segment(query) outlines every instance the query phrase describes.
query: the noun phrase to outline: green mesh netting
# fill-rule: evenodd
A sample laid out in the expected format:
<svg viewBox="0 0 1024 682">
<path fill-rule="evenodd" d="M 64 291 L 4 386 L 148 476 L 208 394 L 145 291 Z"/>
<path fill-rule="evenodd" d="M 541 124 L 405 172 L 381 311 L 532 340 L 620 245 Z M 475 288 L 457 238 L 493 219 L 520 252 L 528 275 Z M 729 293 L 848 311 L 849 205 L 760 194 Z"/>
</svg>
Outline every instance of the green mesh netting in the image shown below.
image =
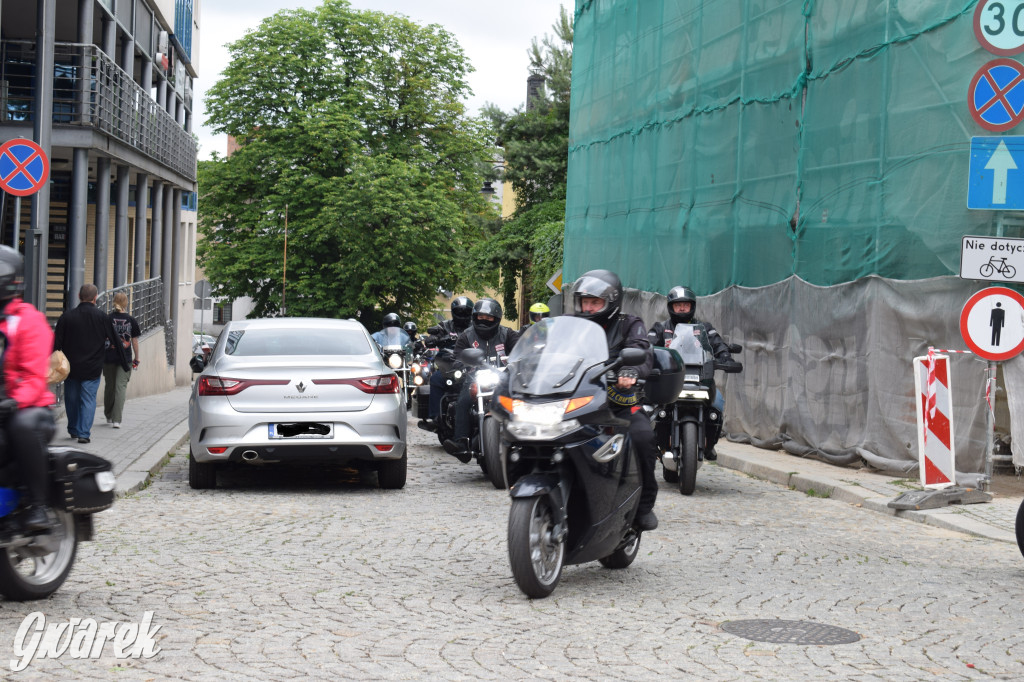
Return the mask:
<svg viewBox="0 0 1024 682">
<path fill-rule="evenodd" d="M 595 266 L 617 270 L 627 287 L 660 292 L 684 282 L 703 295 L 734 285 L 760 287 L 796 275 L 817 286 L 848 282 L 873 274 L 906 281 L 958 273 L 961 236 L 996 234 L 994 213 L 966 209 L 970 137 L 988 134 L 968 114 L 967 89 L 974 72 L 995 56 L 983 51 L 972 33 L 973 0 L 576 0 L 564 272 L 566 282 Z"/>
</svg>

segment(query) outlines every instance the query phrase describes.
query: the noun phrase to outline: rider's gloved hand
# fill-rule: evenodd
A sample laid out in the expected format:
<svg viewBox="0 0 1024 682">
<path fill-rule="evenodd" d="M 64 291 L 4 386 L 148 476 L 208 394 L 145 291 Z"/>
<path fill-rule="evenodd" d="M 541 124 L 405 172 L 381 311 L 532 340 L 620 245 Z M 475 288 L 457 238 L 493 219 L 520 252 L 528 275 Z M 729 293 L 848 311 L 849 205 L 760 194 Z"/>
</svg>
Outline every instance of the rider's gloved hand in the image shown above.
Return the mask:
<svg viewBox="0 0 1024 682">
<path fill-rule="evenodd" d="M 620 388 L 631 388 L 636 382 L 639 376 L 638 370 L 634 367 L 623 367 L 618 370 L 617 375 L 617 386 Z"/>
<path fill-rule="evenodd" d="M 17 412 L 18 408 L 18 404 L 16 400 L 12 398 L 6 397 L 0 400 L 0 416 L 5 418 L 10 416 Z"/>
</svg>

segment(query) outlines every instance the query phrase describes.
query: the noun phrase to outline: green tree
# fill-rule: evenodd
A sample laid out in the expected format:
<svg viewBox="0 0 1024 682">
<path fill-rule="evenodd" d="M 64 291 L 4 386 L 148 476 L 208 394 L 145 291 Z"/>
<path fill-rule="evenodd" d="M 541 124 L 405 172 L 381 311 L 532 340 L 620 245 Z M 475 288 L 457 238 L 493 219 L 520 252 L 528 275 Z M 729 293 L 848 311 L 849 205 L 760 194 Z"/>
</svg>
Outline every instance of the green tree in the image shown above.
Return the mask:
<svg viewBox="0 0 1024 682">
<path fill-rule="evenodd" d="M 429 308 L 439 287 L 456 290 L 473 284 L 460 266 L 467 256 L 464 247 L 484 237 L 482 226 L 496 213 L 480 194 L 483 164 L 491 154 L 484 123 L 465 117 L 466 76 L 471 68 L 454 37 L 437 25 L 421 26 L 405 17 L 352 9 L 346 0 L 326 0 L 318 9 L 281 11 L 229 47 L 232 59 L 221 80 L 208 91 L 207 115 L 213 129 L 236 137 L 241 149 L 226 157 L 200 163 L 200 263 L 219 294 L 232 298 L 247 296 L 255 301 L 253 316 L 281 315 L 283 303 L 288 315 L 356 316 L 370 327 L 388 310 L 413 318 Z"/>
<path fill-rule="evenodd" d="M 490 104 L 482 112 L 492 125 L 505 160 L 505 180 L 511 183 L 516 199 L 516 211 L 484 245 L 473 251 L 479 267 L 494 273 L 492 283 L 502 291 L 504 307 L 509 318 L 519 315 L 515 295 L 517 280 L 523 280 L 527 301 L 546 300 L 549 294 L 545 282 L 562 264 L 569 125 L 570 83 L 572 59 L 573 20 L 563 5 L 557 22 L 553 25 L 554 35 L 546 35 L 540 42 L 534 37 L 529 51 L 532 72 L 543 77 L 544 84 L 537 99 L 528 102 L 525 108 L 507 114 Z"/>
</svg>

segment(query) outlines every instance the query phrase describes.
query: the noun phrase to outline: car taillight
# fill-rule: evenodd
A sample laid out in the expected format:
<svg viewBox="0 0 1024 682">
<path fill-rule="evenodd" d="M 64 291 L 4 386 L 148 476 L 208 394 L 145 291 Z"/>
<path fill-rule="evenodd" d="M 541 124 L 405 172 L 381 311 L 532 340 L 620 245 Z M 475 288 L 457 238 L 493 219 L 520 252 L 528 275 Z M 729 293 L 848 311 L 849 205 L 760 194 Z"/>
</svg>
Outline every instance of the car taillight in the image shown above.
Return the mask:
<svg viewBox="0 0 1024 682">
<path fill-rule="evenodd" d="M 351 385 L 366 393 L 373 394 L 395 394 L 399 392 L 400 388 L 400 383 L 397 376 L 393 374 L 388 374 L 379 376 L 347 379 L 325 379 L 313 380 L 313 383 L 319 385 L 336 385 L 340 384 Z"/>
<path fill-rule="evenodd" d="M 234 395 L 251 386 L 260 385 L 287 385 L 290 380 L 250 380 L 213 376 L 199 376 L 198 395 L 203 396 L 217 396 Z"/>
</svg>

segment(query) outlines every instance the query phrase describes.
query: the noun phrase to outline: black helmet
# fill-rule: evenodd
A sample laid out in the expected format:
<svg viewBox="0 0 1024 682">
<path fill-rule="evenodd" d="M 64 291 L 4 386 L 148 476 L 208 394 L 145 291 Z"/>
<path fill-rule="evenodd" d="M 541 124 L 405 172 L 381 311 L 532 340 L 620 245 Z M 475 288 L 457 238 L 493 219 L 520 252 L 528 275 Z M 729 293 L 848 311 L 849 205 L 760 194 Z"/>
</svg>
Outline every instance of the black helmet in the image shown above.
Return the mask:
<svg viewBox="0 0 1024 682">
<path fill-rule="evenodd" d="M 696 295 L 690 288 L 683 286 L 678 286 L 671 289 L 667 295 L 667 304 L 670 321 L 674 324 L 689 323 L 693 320 L 696 308 Z M 686 313 L 674 313 L 672 307 L 675 302 L 690 302 L 691 306 L 690 311 Z"/>
<path fill-rule="evenodd" d="M 459 296 L 452 301 L 451 306 L 451 310 L 453 326 L 458 331 L 464 330 L 470 326 L 473 310 L 473 302 L 468 298 L 464 296 Z"/>
<path fill-rule="evenodd" d="M 401 327 L 400 317 L 395 313 L 389 313 L 384 316 L 382 324 L 383 328 L 394 327 Z"/>
<path fill-rule="evenodd" d="M 497 331 L 501 321 L 503 313 L 501 305 L 495 299 L 484 298 L 477 302 L 473 308 L 472 317 L 472 322 L 474 329 L 478 336 L 485 340 L 492 338 Z M 494 318 L 493 320 L 482 320 L 478 318 L 481 314 L 490 316 Z"/>
<path fill-rule="evenodd" d="M 574 315 L 602 324 L 612 319 L 620 310 L 623 296 L 621 281 L 616 274 L 608 270 L 592 270 L 585 273 L 574 282 L 571 291 L 574 309 Z M 597 312 L 588 314 L 583 312 L 581 301 L 583 297 L 593 297 L 603 299 L 606 304 Z"/>
<path fill-rule="evenodd" d="M 403 326 L 404 331 L 408 333 L 410 337 L 415 337 L 416 333 L 417 335 L 418 328 L 415 322 L 411 321 L 407 321 Z"/>
<path fill-rule="evenodd" d="M 24 288 L 24 259 L 18 251 L 8 246 L 0 246 L 0 301 L 6 301 L 22 295 Z"/>
</svg>

